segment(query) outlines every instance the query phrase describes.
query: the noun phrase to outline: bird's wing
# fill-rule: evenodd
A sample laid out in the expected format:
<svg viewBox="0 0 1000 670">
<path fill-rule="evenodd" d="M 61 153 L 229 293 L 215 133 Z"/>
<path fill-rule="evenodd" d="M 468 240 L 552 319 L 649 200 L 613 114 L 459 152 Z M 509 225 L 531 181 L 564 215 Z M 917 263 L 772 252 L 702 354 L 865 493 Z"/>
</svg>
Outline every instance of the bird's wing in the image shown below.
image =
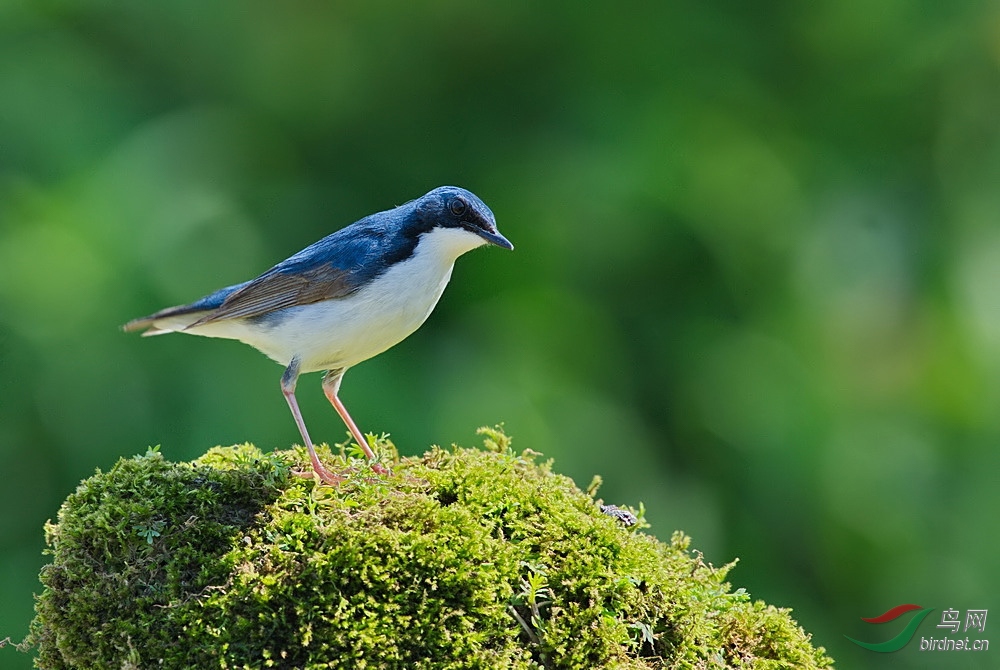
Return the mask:
<svg viewBox="0 0 1000 670">
<path fill-rule="evenodd" d="M 253 317 L 280 309 L 343 297 L 357 290 L 359 283 L 351 270 L 325 263 L 293 272 L 279 266 L 267 272 L 232 294 L 216 309 L 194 323 L 193 327 L 225 319 Z"/>
<path fill-rule="evenodd" d="M 222 320 L 254 317 L 290 307 L 348 296 L 385 271 L 386 267 L 411 254 L 417 240 L 411 235 L 400 234 L 406 219 L 413 212 L 401 212 L 397 209 L 368 216 L 316 242 L 283 261 L 251 281 L 221 289 L 191 304 L 166 309 L 149 316 L 134 320 L 124 326 L 125 330 L 148 328 L 158 319 L 192 314 L 194 321 L 182 328 L 186 329 Z M 199 318 L 195 315 L 199 312 L 205 313 Z M 148 334 L 161 332 L 153 329 Z"/>
<path fill-rule="evenodd" d="M 374 270 L 370 260 L 384 242 L 386 237 L 368 227 L 356 223 L 325 238 L 287 259 L 225 297 L 224 302 L 190 326 L 194 327 L 221 320 L 251 317 L 290 307 L 344 297 L 359 289 L 371 276 Z"/>
</svg>

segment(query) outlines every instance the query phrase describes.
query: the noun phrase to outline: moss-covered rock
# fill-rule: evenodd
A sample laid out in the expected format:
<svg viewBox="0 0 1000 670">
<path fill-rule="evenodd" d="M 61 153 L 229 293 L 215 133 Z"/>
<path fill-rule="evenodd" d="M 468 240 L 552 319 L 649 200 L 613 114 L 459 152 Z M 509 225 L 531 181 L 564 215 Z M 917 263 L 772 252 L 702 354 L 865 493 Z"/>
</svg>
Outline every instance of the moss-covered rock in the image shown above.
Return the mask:
<svg viewBox="0 0 1000 670">
<path fill-rule="evenodd" d="M 336 488 L 290 475 L 290 468 L 307 463 L 301 450 L 266 455 L 250 445 L 213 449 L 193 463 L 170 463 L 153 450 L 84 481 L 46 529 L 53 563 L 45 568 L 30 641 L 38 646 L 40 668 L 823 668 L 832 662 L 783 610 L 754 601 L 724 581 L 727 569 L 708 566 L 680 532 L 667 545 L 601 512 L 594 499 L 528 451 L 516 454 L 500 430 L 487 430 L 487 451 L 434 448 L 420 458 L 397 460 L 389 477 L 376 477 L 354 458 L 324 450 L 326 462 L 354 470 L 348 481 Z M 384 438 L 378 445 L 383 454 L 394 450 Z"/>
</svg>

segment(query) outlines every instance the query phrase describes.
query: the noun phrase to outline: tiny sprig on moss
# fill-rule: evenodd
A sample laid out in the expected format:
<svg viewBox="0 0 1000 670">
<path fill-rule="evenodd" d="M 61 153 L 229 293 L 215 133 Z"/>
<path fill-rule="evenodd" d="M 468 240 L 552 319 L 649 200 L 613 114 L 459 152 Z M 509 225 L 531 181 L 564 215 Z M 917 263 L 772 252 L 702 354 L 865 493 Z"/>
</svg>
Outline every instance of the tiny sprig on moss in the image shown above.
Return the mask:
<svg viewBox="0 0 1000 670">
<path fill-rule="evenodd" d="M 530 616 L 528 620 L 529 627 L 525 625 L 525 632 L 537 643 L 544 637 L 546 624 L 541 610 L 550 604 L 549 599 L 550 590 L 547 579 L 545 566 L 524 561 L 519 563 L 527 571 L 525 576 L 520 579 L 520 591 L 512 598 L 513 604 L 526 609 Z"/>
<path fill-rule="evenodd" d="M 160 536 L 166 525 L 164 521 L 158 520 L 154 520 L 147 523 L 137 524 L 133 525 L 133 529 L 139 537 L 144 538 L 148 545 L 152 545 L 155 538 Z"/>
<path fill-rule="evenodd" d="M 46 530 L 52 563 L 42 571 L 43 589 L 28 642 L 37 646 L 39 668 L 128 667 L 197 668 L 568 668 L 767 667 L 828 668 L 832 662 L 784 610 L 752 601 L 743 589 L 732 590 L 726 579 L 733 564 L 716 569 L 690 548 L 691 539 L 677 531 L 666 544 L 602 514 L 594 498 L 529 450 L 515 453 L 500 426 L 482 430 L 486 450 L 433 448 L 420 457 L 400 459 L 387 435 L 370 441 L 392 466 L 391 474 L 376 477 L 346 444 L 319 448 L 325 462 L 350 474 L 338 488 L 288 474 L 307 462 L 301 448 L 265 455 L 250 444 L 214 448 L 192 463 L 169 463 L 154 449 L 83 481 Z"/>
<path fill-rule="evenodd" d="M 489 451 L 496 453 L 504 453 L 510 450 L 512 439 L 503 432 L 503 424 L 498 424 L 492 427 L 483 426 L 476 430 L 477 435 L 484 436 L 484 447 Z"/>
</svg>

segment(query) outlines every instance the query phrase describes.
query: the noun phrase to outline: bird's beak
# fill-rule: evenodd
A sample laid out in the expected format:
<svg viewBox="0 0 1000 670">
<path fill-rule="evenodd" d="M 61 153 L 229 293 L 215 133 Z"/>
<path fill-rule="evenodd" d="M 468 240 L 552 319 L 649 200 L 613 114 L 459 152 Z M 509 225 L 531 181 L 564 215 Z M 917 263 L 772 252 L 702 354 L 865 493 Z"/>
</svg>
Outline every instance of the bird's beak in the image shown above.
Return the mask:
<svg viewBox="0 0 1000 670">
<path fill-rule="evenodd" d="M 489 243 L 508 250 L 513 250 L 513 244 L 502 235 L 495 229 L 489 230 L 481 229 L 476 232 Z"/>
</svg>

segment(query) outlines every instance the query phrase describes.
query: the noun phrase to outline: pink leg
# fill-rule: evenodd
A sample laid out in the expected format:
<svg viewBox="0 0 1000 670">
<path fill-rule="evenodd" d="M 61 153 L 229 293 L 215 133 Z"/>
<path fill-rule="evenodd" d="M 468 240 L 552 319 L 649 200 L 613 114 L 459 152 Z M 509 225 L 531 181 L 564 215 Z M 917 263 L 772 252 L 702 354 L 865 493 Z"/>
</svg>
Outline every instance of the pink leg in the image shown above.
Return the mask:
<svg viewBox="0 0 1000 670">
<path fill-rule="evenodd" d="M 329 484 L 336 485 L 342 482 L 345 478 L 331 472 L 324 467 L 319 459 L 309 435 L 295 397 L 295 388 L 299 371 L 299 363 L 297 359 L 293 359 L 283 375 L 281 381 L 282 390 L 309 454 L 314 471 L 318 474 L 321 480 Z"/>
<path fill-rule="evenodd" d="M 347 426 L 353 437 L 370 462 L 373 470 L 379 474 L 390 474 L 386 468 L 376 462 L 376 456 L 368 445 L 366 440 L 338 397 L 338 393 L 344 370 L 330 370 L 324 375 L 322 386 L 326 396 Z"/>
</svg>

